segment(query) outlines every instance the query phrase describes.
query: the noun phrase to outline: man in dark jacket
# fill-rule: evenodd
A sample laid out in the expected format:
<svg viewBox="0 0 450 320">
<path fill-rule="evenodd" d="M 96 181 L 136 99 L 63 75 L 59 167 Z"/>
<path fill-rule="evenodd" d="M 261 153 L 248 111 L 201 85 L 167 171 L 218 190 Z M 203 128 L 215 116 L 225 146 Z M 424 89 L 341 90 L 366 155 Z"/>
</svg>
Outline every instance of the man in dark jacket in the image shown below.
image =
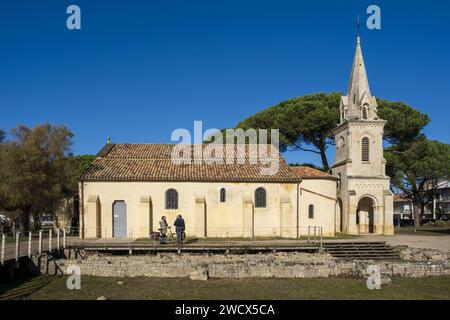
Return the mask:
<svg viewBox="0 0 450 320">
<path fill-rule="evenodd" d="M 181 215 L 178 215 L 174 223 L 175 228 L 176 226 L 177 241 L 180 243 L 184 242 L 183 241 L 183 236 L 185 229 L 185 224 L 184 220 Z"/>
</svg>

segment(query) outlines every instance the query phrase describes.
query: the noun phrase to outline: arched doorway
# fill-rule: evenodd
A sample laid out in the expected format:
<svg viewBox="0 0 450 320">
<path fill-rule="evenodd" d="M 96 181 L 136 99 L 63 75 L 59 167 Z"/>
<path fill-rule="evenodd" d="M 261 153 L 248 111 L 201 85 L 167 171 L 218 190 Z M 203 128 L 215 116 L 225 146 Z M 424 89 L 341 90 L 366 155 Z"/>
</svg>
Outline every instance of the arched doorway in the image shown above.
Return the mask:
<svg viewBox="0 0 450 320">
<path fill-rule="evenodd" d="M 358 204 L 357 215 L 357 222 L 359 233 L 374 233 L 374 200 L 369 197 L 364 197 L 359 200 Z"/>
</svg>

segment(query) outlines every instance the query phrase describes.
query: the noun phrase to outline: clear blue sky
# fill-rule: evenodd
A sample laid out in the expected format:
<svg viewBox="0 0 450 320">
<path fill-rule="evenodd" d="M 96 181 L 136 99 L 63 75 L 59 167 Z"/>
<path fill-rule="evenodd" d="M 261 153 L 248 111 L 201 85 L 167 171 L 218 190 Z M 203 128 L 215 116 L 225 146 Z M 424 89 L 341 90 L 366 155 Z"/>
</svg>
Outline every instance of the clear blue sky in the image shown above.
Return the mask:
<svg viewBox="0 0 450 320">
<path fill-rule="evenodd" d="M 240 120 L 264 108 L 289 98 L 315 92 L 346 91 L 354 52 L 356 15 L 360 14 L 362 22 L 362 46 L 372 92 L 375 96 L 393 100 L 401 100 L 430 115 L 432 121 L 426 130 L 428 137 L 450 143 L 449 127 L 450 105 L 450 1 L 439 0 L 417 1 L 318 1 L 172 0 L 104 0 L 1 0 L 0 8 L 0 127 L 8 130 L 20 123 L 30 126 L 45 122 L 67 125 L 74 133 L 74 150 L 75 154 L 96 153 L 110 135 L 113 142 L 170 142 L 171 132 L 177 128 L 193 129 L 193 120 L 203 120 L 205 128 L 233 127 Z M 66 28 L 66 7 L 71 4 L 80 5 L 82 13 L 82 30 L 70 31 Z M 365 29 L 366 9 L 369 4 L 379 4 L 382 15 L 382 30 Z M 287 155 L 288 162 L 321 162 L 314 154 L 292 153 Z"/>
</svg>

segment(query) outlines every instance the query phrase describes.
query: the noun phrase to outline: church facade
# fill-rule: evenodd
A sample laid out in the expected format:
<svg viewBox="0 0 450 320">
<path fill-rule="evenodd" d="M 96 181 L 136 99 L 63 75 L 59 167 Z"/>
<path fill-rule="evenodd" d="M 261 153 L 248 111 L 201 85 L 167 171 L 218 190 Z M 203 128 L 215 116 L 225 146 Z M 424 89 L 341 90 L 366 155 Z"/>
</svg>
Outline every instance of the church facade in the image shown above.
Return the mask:
<svg viewBox="0 0 450 320">
<path fill-rule="evenodd" d="M 207 237 L 241 237 L 272 236 L 293 238 L 315 232 L 321 232 L 323 236 L 333 236 L 339 232 L 353 234 L 393 234 L 393 199 L 389 187 L 389 179 L 385 174 L 385 161 L 383 157 L 382 138 L 385 121 L 376 116 L 376 100 L 370 93 L 358 37 L 356 52 L 348 92 L 341 100 L 341 120 L 334 132 L 336 140 L 336 156 L 331 174 L 302 166 L 289 166 L 275 149 L 279 169 L 273 175 L 263 174 L 264 163 L 254 163 L 251 146 L 246 144 L 244 160 L 221 164 L 213 163 L 175 163 L 172 156 L 173 144 L 107 144 L 98 154 L 95 160 L 79 180 L 80 198 L 80 238 L 147 238 L 150 233 L 158 230 L 161 216 L 166 216 L 170 225 L 180 213 L 186 221 L 186 236 Z M 192 150 L 201 154 L 205 151 L 206 145 L 191 145 Z M 270 145 L 257 145 L 258 148 L 275 148 Z"/>
<path fill-rule="evenodd" d="M 331 236 L 335 234 L 336 193 L 337 178 L 331 175 L 311 168 L 299 166 L 289 166 L 281 156 L 277 154 L 279 166 L 277 172 L 272 175 L 261 174 L 264 163 L 251 163 L 250 145 L 246 145 L 246 158 L 244 163 L 216 164 L 195 163 L 187 164 L 174 163 L 171 153 L 175 145 L 167 144 L 107 144 L 81 178 L 80 185 L 81 200 L 83 204 L 80 218 L 82 234 L 84 238 L 97 238 L 126 237 L 137 238 L 148 237 L 149 233 L 158 230 L 160 217 L 165 216 L 171 225 L 179 213 L 185 219 L 187 236 L 206 237 L 246 237 L 263 236 L 294 237 L 307 234 L 309 227 L 322 227 L 323 235 Z M 191 145 L 192 149 L 204 150 L 208 145 Z M 259 148 L 275 148 L 270 145 L 258 145 Z M 320 229 L 316 228 L 317 236 Z"/>
</svg>

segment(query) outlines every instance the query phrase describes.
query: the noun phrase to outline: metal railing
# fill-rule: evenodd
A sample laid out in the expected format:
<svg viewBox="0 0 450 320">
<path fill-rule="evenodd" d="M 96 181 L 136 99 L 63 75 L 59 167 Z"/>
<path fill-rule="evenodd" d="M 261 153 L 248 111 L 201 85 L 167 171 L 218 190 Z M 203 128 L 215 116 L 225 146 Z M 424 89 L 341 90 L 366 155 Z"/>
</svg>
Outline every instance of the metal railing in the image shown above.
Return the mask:
<svg viewBox="0 0 450 320">
<path fill-rule="evenodd" d="M 66 229 L 56 229 L 56 231 L 51 230 L 43 230 L 24 232 L 17 231 L 13 234 L 0 234 L 0 239 L 1 243 L 0 248 L 0 262 L 2 265 L 9 260 L 15 260 L 17 263 L 21 257 L 37 255 L 42 255 L 43 253 L 50 252 L 50 253 L 64 249 L 66 246 Z"/>
<path fill-rule="evenodd" d="M 202 228 L 187 228 L 182 234 L 181 240 L 174 227 L 169 228 L 166 237 L 163 237 L 159 230 L 145 227 L 128 228 L 125 233 L 124 230 L 114 230 L 111 228 L 86 228 L 81 232 L 79 237 L 69 237 L 69 247 L 88 248 L 95 250 L 128 250 L 131 252 L 136 249 L 171 247 L 187 248 L 188 247 L 193 250 L 201 248 L 205 249 L 220 248 L 251 247 L 272 248 L 289 247 L 300 247 L 308 245 L 313 245 L 321 249 L 323 238 L 323 228 L 320 226 L 310 226 L 298 228 L 284 228 L 262 227 L 251 228 L 233 227 L 212 227 Z"/>
</svg>

